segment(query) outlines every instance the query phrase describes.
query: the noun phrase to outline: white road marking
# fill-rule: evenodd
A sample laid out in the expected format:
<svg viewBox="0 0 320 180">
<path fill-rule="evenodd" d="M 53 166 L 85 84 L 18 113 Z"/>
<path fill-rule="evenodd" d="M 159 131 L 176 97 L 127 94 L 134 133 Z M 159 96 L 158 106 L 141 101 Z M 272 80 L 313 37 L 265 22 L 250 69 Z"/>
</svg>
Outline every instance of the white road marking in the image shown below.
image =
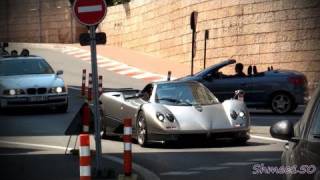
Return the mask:
<svg viewBox="0 0 320 180">
<path fill-rule="evenodd" d="M 78 48 L 72 47 L 67 47 L 63 49 L 62 52 L 62 53 L 66 53 L 72 51 L 78 50 Z"/>
<path fill-rule="evenodd" d="M 118 74 L 125 75 L 136 72 L 142 72 L 138 69 L 134 68 L 132 68 L 125 70 L 117 72 L 120 73 Z"/>
<path fill-rule="evenodd" d="M 287 142 L 289 141 L 274 138 L 270 137 L 259 136 L 255 135 L 250 135 L 251 138 L 259 139 L 271 141 L 282 142 Z"/>
<path fill-rule="evenodd" d="M 132 78 L 141 79 L 151 77 L 157 76 L 156 75 L 148 72 L 145 72 L 145 73 L 133 76 L 132 77 Z"/>
<path fill-rule="evenodd" d="M 80 49 L 79 50 L 68 52 L 66 54 L 70 55 L 81 54 L 79 53 L 84 53 L 87 51 Z"/>
<path fill-rule="evenodd" d="M 121 63 L 115 62 L 110 62 L 108 63 L 99 65 L 99 67 L 107 67 L 114 66 L 119 64 Z"/>
<path fill-rule="evenodd" d="M 131 68 L 127 65 L 123 64 L 115 67 L 109 68 L 108 69 L 108 70 L 113 71 L 118 70 Z"/>
<path fill-rule="evenodd" d="M 91 56 L 87 56 L 89 57 L 81 58 L 81 60 L 86 61 L 87 61 L 91 60 Z"/>
<path fill-rule="evenodd" d="M 135 171 L 140 172 L 140 173 L 143 177 L 143 179 L 150 180 L 160 180 L 160 179 L 156 174 L 149 170 L 133 162 L 132 161 L 133 168 Z M 115 156 L 108 156 L 104 155 L 103 157 L 107 159 L 111 160 L 118 163 L 123 164 L 123 159 L 121 158 L 119 158 Z"/>
<path fill-rule="evenodd" d="M 211 167 L 202 167 L 192 168 L 188 170 L 195 171 L 213 171 L 217 170 L 226 169 L 230 167 L 220 167 L 215 166 Z"/>
<path fill-rule="evenodd" d="M 172 175 L 179 176 L 177 175 L 183 176 L 195 174 L 199 174 L 201 172 L 195 171 L 173 171 L 169 172 L 166 172 L 159 174 L 164 176 L 167 175 Z"/>
<path fill-rule="evenodd" d="M 76 54 L 75 57 L 78 58 L 85 57 L 89 57 L 91 54 L 87 52 L 87 53 L 80 54 Z"/>
<path fill-rule="evenodd" d="M 92 6 L 84 6 L 78 7 L 78 13 L 83 13 L 94 12 L 98 12 L 102 11 L 102 5 L 94 5 Z"/>
<path fill-rule="evenodd" d="M 222 166 L 246 166 L 256 163 L 254 162 L 229 162 L 220 164 L 218 165 Z"/>
<path fill-rule="evenodd" d="M 0 140 L 0 143 L 10 144 L 15 145 L 30 146 L 38 147 L 47 148 L 53 149 L 66 150 L 66 147 L 58 146 L 48 145 L 38 144 L 26 143 L 20 142 L 16 142 L 8 141 Z M 68 148 L 68 150 L 70 150 L 73 148 Z"/>
<path fill-rule="evenodd" d="M 133 162 L 132 165 L 133 165 L 133 169 L 141 174 L 142 177 L 143 175 L 143 179 L 149 179 L 156 180 L 160 180 L 160 179 L 156 174 L 149 170 Z M 0 143 L 11 144 L 15 145 L 19 145 L 30 146 L 47 148 L 54 149 L 65 150 L 66 148 L 67 147 L 57 146 L 48 145 L 40 144 L 34 144 L 30 143 L 16 142 L 6 141 L 0 140 Z M 108 156 L 104 155 L 101 157 L 111 160 L 120 164 L 123 164 L 123 160 L 124 159 L 113 156 Z M 69 151 L 73 149 L 72 148 L 68 148 Z"/>
</svg>

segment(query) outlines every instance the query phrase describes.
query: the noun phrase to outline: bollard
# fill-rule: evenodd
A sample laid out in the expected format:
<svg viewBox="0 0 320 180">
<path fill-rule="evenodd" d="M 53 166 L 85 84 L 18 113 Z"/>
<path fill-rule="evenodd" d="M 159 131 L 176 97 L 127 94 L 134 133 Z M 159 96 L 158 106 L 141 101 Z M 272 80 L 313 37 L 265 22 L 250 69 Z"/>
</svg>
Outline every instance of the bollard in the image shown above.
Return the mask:
<svg viewBox="0 0 320 180">
<path fill-rule="evenodd" d="M 82 79 L 82 83 L 81 94 L 83 98 L 85 95 L 85 94 L 86 88 L 85 90 L 86 86 L 85 88 L 86 84 L 86 69 L 83 69 Z"/>
<path fill-rule="evenodd" d="M 103 77 L 101 76 L 99 76 L 99 97 L 103 92 L 103 81 L 102 83 Z"/>
<path fill-rule="evenodd" d="M 90 116 L 90 109 L 88 104 L 86 103 L 85 103 L 82 110 L 82 119 L 83 133 L 87 133 L 89 132 Z"/>
<path fill-rule="evenodd" d="M 131 150 L 132 144 L 131 146 L 132 136 L 132 128 L 131 119 L 127 118 L 129 119 L 124 119 L 124 133 L 123 137 L 124 145 L 124 157 L 123 155 L 124 163 L 124 172 L 125 176 L 131 176 L 132 170 L 132 155 Z"/>
<path fill-rule="evenodd" d="M 123 163 L 124 171 L 124 175 L 119 175 L 118 180 L 135 180 L 137 179 L 137 175 L 136 174 L 132 174 L 132 150 L 131 152 L 132 146 L 132 120 L 129 118 L 125 119 L 124 120 L 123 138 L 124 146 Z"/>
<path fill-rule="evenodd" d="M 80 134 L 80 153 L 80 180 L 91 180 L 91 164 L 90 149 L 90 145 L 89 134 Z"/>
<path fill-rule="evenodd" d="M 235 94 L 236 99 L 241 100 L 239 101 L 244 101 L 244 97 L 245 93 L 243 90 L 237 90 L 236 89 Z"/>
<path fill-rule="evenodd" d="M 89 73 L 89 77 L 88 88 L 88 94 L 87 96 L 89 103 L 92 99 L 92 73 Z"/>
<path fill-rule="evenodd" d="M 172 75 L 171 71 L 168 71 L 167 81 L 170 81 L 171 77 L 171 73 Z"/>
</svg>

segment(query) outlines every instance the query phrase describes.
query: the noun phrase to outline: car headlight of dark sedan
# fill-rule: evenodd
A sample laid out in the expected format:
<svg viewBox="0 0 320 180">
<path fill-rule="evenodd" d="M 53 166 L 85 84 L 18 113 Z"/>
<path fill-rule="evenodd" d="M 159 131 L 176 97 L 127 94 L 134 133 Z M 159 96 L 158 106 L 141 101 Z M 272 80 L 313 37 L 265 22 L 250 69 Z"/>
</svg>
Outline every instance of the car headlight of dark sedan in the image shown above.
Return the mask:
<svg viewBox="0 0 320 180">
<path fill-rule="evenodd" d="M 62 87 L 58 86 L 60 87 L 55 87 L 51 88 L 49 92 L 52 93 L 57 93 L 58 94 L 66 92 L 66 87 Z"/>
<path fill-rule="evenodd" d="M 25 91 L 21 89 L 7 89 L 3 91 L 3 95 L 13 96 L 18 95 L 25 94 Z"/>
<path fill-rule="evenodd" d="M 158 112 L 156 114 L 158 121 L 159 119 L 162 123 L 164 121 L 165 117 L 162 113 Z"/>
</svg>

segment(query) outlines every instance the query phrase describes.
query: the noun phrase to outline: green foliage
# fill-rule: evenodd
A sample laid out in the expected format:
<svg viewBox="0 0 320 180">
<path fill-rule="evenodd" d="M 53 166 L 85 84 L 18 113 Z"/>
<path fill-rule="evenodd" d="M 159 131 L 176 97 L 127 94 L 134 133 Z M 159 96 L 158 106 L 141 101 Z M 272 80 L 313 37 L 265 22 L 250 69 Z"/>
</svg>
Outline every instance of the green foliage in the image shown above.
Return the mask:
<svg viewBox="0 0 320 180">
<path fill-rule="evenodd" d="M 115 5 L 122 4 L 130 2 L 130 0 L 106 0 L 107 5 L 111 6 Z"/>
</svg>

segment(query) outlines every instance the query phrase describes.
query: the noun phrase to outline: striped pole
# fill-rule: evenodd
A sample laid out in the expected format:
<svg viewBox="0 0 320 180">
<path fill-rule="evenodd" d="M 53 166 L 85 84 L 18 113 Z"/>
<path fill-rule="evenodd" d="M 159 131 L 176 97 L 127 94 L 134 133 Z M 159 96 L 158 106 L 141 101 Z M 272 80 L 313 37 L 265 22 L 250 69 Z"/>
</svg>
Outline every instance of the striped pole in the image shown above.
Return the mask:
<svg viewBox="0 0 320 180">
<path fill-rule="evenodd" d="M 103 80 L 102 82 L 103 78 L 102 76 L 99 76 L 99 80 L 98 85 L 99 83 L 99 90 L 98 88 L 99 93 L 99 97 L 103 92 Z"/>
<path fill-rule="evenodd" d="M 89 134 L 80 134 L 80 154 L 79 152 L 80 158 L 80 180 L 91 180 L 91 164 L 90 149 L 90 145 Z"/>
<path fill-rule="evenodd" d="M 88 133 L 89 131 L 90 116 L 90 112 L 89 105 L 86 103 L 85 103 L 82 110 L 83 112 L 82 117 L 83 133 Z"/>
<path fill-rule="evenodd" d="M 124 172 L 125 176 L 131 176 L 132 172 L 132 154 L 131 150 L 132 144 L 131 145 L 132 139 L 132 120 L 129 118 L 125 119 L 124 120 L 124 132 L 123 136 L 124 146 L 124 153 L 123 157 L 124 163 Z"/>
<path fill-rule="evenodd" d="M 86 82 L 86 69 L 83 69 L 82 79 L 82 83 L 81 94 L 84 98 L 85 95 L 85 90 L 86 86 L 85 88 Z"/>
<path fill-rule="evenodd" d="M 92 99 L 92 73 L 89 73 L 89 77 L 88 88 L 88 101 L 90 102 Z"/>
</svg>

